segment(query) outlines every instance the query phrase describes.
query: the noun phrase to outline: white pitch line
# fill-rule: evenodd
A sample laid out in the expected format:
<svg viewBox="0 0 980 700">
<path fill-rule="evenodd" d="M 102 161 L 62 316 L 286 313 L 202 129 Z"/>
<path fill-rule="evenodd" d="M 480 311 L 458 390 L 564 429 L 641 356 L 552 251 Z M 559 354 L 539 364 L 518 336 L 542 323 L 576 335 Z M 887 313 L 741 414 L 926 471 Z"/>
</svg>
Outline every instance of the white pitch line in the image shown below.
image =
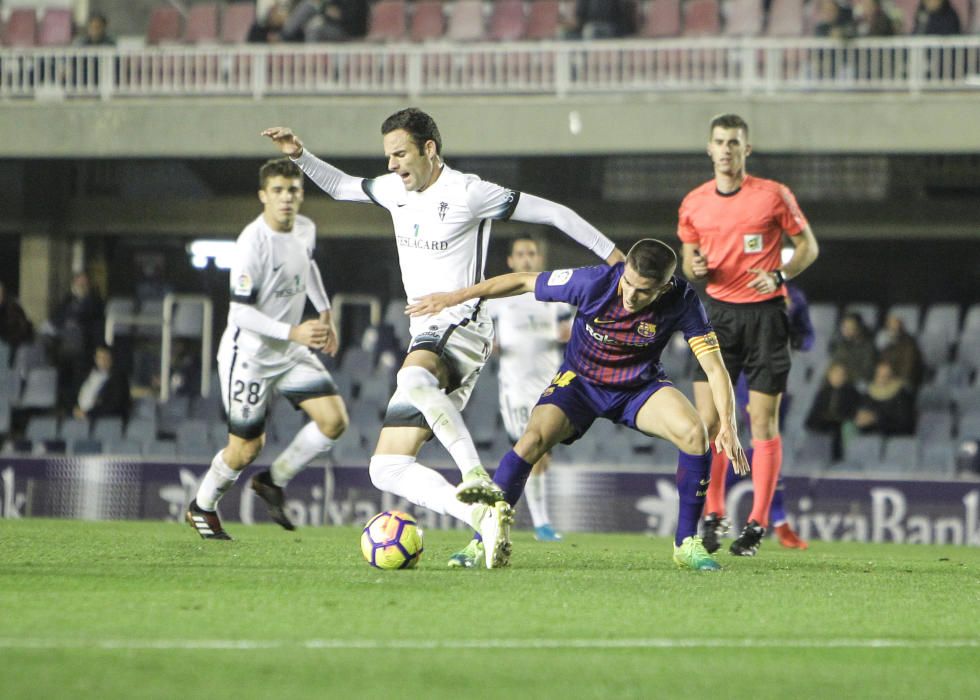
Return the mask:
<svg viewBox="0 0 980 700">
<path fill-rule="evenodd" d="M 555 649 L 669 649 L 742 648 L 851 649 L 953 649 L 980 648 L 980 639 L 905 639 L 899 638 L 806 640 L 800 639 L 739 638 L 723 639 L 644 638 L 634 639 L 476 639 L 464 640 L 314 639 L 293 641 L 209 639 L 200 640 L 80 639 L 0 638 L 0 649 L 25 650 L 95 649 L 100 650 L 262 650 L 274 649 L 349 650 L 419 649 L 424 650 L 447 649 Z"/>
</svg>

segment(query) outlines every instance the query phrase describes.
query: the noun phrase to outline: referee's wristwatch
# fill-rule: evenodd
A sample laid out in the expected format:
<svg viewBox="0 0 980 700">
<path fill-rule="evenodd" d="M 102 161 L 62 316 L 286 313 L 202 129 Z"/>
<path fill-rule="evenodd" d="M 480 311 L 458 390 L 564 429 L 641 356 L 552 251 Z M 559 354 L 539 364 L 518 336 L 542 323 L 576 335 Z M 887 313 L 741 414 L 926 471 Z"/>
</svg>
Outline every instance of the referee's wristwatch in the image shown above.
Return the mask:
<svg viewBox="0 0 980 700">
<path fill-rule="evenodd" d="M 775 285 L 777 289 L 782 286 L 785 282 L 785 274 L 779 269 L 777 269 L 772 272 Z"/>
</svg>

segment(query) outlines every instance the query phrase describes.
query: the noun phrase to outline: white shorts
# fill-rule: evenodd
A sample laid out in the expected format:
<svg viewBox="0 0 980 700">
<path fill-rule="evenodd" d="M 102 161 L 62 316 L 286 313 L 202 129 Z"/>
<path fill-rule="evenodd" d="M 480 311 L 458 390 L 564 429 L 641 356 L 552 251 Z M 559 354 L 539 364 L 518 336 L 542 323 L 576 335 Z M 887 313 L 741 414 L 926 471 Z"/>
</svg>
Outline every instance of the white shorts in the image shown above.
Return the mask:
<svg viewBox="0 0 980 700">
<path fill-rule="evenodd" d="M 274 389 L 298 409 L 300 403 L 308 399 L 338 394 L 338 390 L 330 374 L 319 360 L 307 347 L 295 346 L 275 364 L 257 361 L 255 357 L 238 349 L 233 339 L 226 334 L 219 347 L 218 366 L 223 402 L 228 418 L 229 433 L 249 441 L 264 434 L 270 395 L 270 390 Z"/>
<path fill-rule="evenodd" d="M 412 338 L 407 351 L 429 350 L 435 353 L 445 362 L 449 372 L 449 381 L 446 391 L 454 406 L 459 410 L 465 408 L 481 372 L 491 353 L 493 341 L 493 325 L 482 305 L 473 315 L 461 321 L 447 310 L 429 319 L 426 327 Z M 389 402 L 383 423 L 384 427 L 429 427 L 422 415 L 397 389 Z"/>
<path fill-rule="evenodd" d="M 540 392 L 535 393 L 507 391 L 501 386 L 499 394 L 499 400 L 500 412 L 507 435 L 512 442 L 516 442 L 523 434 L 529 420 L 530 414 L 540 398 Z"/>
</svg>

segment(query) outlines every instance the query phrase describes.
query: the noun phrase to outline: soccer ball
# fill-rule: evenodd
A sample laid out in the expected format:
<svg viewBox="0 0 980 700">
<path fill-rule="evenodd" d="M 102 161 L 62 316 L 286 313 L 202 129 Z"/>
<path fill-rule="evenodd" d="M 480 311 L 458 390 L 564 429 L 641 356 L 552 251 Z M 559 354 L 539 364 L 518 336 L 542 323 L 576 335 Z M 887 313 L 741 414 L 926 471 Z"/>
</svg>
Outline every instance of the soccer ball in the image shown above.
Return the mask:
<svg viewBox="0 0 980 700">
<path fill-rule="evenodd" d="M 417 565 L 423 551 L 422 531 L 413 517 L 401 511 L 393 510 L 380 513 L 369 520 L 363 530 L 361 537 L 361 551 L 368 563 L 377 568 L 386 569 L 400 569 L 411 568 Z"/>
</svg>

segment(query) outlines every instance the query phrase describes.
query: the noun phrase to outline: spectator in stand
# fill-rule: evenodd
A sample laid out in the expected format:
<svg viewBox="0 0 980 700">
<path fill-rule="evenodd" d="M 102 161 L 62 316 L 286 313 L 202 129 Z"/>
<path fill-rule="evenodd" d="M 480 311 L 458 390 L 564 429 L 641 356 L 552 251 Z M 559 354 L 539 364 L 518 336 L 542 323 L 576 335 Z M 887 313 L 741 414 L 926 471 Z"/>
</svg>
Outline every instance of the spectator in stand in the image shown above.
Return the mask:
<svg viewBox="0 0 980 700">
<path fill-rule="evenodd" d="M 51 319 L 56 338 L 55 353 L 59 374 L 59 387 L 63 407 L 70 408 L 87 373 L 96 347 L 102 343 L 104 332 L 104 306 L 102 298 L 92 286 L 88 274 L 80 271 L 73 276 L 70 292 L 61 303 Z"/>
<path fill-rule="evenodd" d="M 915 338 L 908 333 L 901 318 L 890 314 L 885 320 L 885 329 L 888 340 L 880 355 L 880 359 L 890 363 L 898 377 L 902 379 L 913 393 L 917 392 L 922 382 L 925 368 L 922 354 Z"/>
<path fill-rule="evenodd" d="M 864 433 L 874 433 L 886 435 L 910 435 L 914 433 L 916 420 L 915 397 L 908 385 L 896 373 L 891 363 L 886 360 L 882 360 L 877 363 L 873 380 L 868 386 L 854 419 L 855 426 Z"/>
<path fill-rule="evenodd" d="M 815 36 L 843 39 L 853 38 L 856 34 L 856 29 L 853 12 L 849 6 L 838 0 L 817 0 L 819 4 L 817 17 L 818 21 L 814 29 Z"/>
<path fill-rule="evenodd" d="M 11 354 L 11 361 L 18 345 L 32 341 L 34 337 L 34 328 L 17 299 L 7 293 L 5 284 L 0 281 L 0 340 L 10 346 Z"/>
<path fill-rule="evenodd" d="M 302 0 L 292 11 L 287 19 L 281 35 L 285 41 L 328 42 L 345 41 L 364 37 L 367 33 L 368 11 L 368 0 Z"/>
<path fill-rule="evenodd" d="M 860 0 L 856 6 L 857 14 L 856 26 L 858 35 L 864 37 L 881 37 L 894 36 L 898 31 L 898 26 L 895 17 L 886 9 L 882 0 Z"/>
<path fill-rule="evenodd" d="M 268 9 L 263 20 L 255 22 L 250 29 L 247 38 L 248 43 L 278 43 L 285 40 L 283 32 L 289 14 L 288 5 L 282 2 L 275 2 Z"/>
<path fill-rule="evenodd" d="M 917 11 L 913 33 L 924 35 L 958 35 L 962 33 L 961 20 L 957 13 L 948 0 L 922 0 Z"/>
<path fill-rule="evenodd" d="M 629 12 L 631 5 L 624 0 L 576 0 L 573 22 L 566 30 L 566 38 L 597 39 L 615 38 L 632 34 L 633 26 Z"/>
<path fill-rule="evenodd" d="M 851 312 L 844 315 L 841 320 L 838 332 L 831 341 L 830 346 L 831 361 L 843 364 L 848 374 L 848 379 L 856 384 L 869 381 L 873 376 L 876 359 L 876 352 L 872 337 L 863 320 L 859 314 Z"/>
<path fill-rule="evenodd" d="M 835 461 L 843 457 L 843 425 L 854 419 L 862 399 L 861 394 L 850 380 L 846 368 L 840 362 L 832 362 L 827 369 L 823 384 L 814 398 L 806 420 L 806 427 L 810 430 L 818 433 L 831 435 L 833 439 L 833 457 Z"/>
<path fill-rule="evenodd" d="M 80 33 L 75 39 L 74 44 L 81 47 L 106 46 L 114 46 L 116 42 L 107 32 L 108 21 L 104 15 L 94 11 L 88 18 L 85 27 L 84 32 Z"/>
<path fill-rule="evenodd" d="M 130 408 L 130 386 L 125 373 L 114 370 L 113 352 L 108 346 L 100 345 L 94 352 L 94 365 L 80 386 L 73 414 L 77 418 L 81 419 L 111 416 L 126 418 Z"/>
</svg>

